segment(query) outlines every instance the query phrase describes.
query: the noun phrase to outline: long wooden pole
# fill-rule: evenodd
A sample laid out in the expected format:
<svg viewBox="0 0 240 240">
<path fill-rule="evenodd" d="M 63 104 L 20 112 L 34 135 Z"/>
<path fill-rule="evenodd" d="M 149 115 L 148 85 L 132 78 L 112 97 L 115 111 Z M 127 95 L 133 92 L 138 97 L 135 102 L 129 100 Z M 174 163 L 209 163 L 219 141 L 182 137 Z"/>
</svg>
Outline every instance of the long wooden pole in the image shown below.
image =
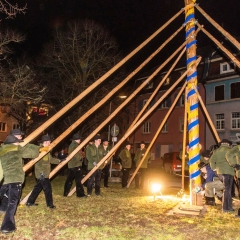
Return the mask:
<svg viewBox="0 0 240 240">
<path fill-rule="evenodd" d="M 169 109 L 163 120 L 160 125 L 154 136 L 145 153 L 131 177 L 127 185 L 127 187 L 128 189 L 132 181 L 136 175 L 138 171 L 152 147 L 160 133 L 165 123 L 172 112 L 177 102 L 182 94 L 182 93 L 185 89 L 187 83 L 185 82 L 183 86 L 176 97 L 173 103 Z"/>
<path fill-rule="evenodd" d="M 136 74 L 154 57 L 178 34 L 182 29 L 184 27 L 181 27 L 173 34 L 155 51 L 141 64 L 131 73 L 117 86 L 113 89 L 101 100 L 90 109 L 83 115 L 57 138 L 51 143 L 48 149 L 48 152 L 42 152 L 38 157 L 31 161 L 26 164 L 23 168 L 25 172 L 29 169 L 38 161 L 45 155 L 50 151 L 60 142 L 85 120 L 96 110 L 101 106 L 123 87 L 132 77 Z"/>
<path fill-rule="evenodd" d="M 156 109 L 163 99 L 167 97 L 169 93 L 170 92 L 178 85 L 190 70 L 188 69 L 166 92 L 152 107 L 148 110 L 130 130 L 123 135 L 123 136 L 116 144 L 108 153 L 99 163 L 99 166 L 104 163 L 109 156 L 116 151 L 116 150 L 127 138 L 141 123 Z M 82 183 L 84 183 L 98 168 L 99 167 L 95 167 L 82 179 Z M 196 62 L 196 65 L 198 65 L 201 59 L 201 57 L 200 56 Z"/>
<path fill-rule="evenodd" d="M 240 63 L 234 55 L 229 51 L 212 35 L 205 29 L 203 28 L 200 29 L 216 44 L 230 59 L 238 66 L 239 69 L 240 67 Z M 199 26 L 200 26 L 198 22 L 197 24 Z"/>
<path fill-rule="evenodd" d="M 88 143 L 90 139 L 92 139 L 102 128 L 103 127 L 128 103 L 148 84 L 149 80 L 153 78 L 158 72 L 159 71 L 156 71 L 142 83 L 126 100 L 104 121 L 82 142 L 71 154 L 69 154 L 65 161 L 63 161 L 53 169 L 54 170 L 50 173 L 49 178 L 51 179 L 54 174 L 59 171 L 62 167 L 68 163 L 74 155 Z M 172 58 L 168 58 L 158 69 L 160 71 L 171 59 Z M 25 204 L 27 200 L 27 197 L 25 197 L 21 202 L 21 204 Z M 108 157 L 111 155 L 109 153 Z M 105 159 L 106 161 L 107 159 L 107 158 Z"/>
<path fill-rule="evenodd" d="M 215 21 L 198 5 L 195 6 L 198 11 L 213 25 L 217 30 L 233 43 L 233 45 L 235 45 L 238 49 L 239 51 L 240 49 L 240 43 L 230 34 Z"/>
<path fill-rule="evenodd" d="M 195 87 L 195 90 L 197 94 L 199 101 L 204 112 L 207 118 L 208 122 L 209 123 L 212 130 L 214 134 L 216 141 L 219 143 L 221 140 L 214 125 L 210 116 L 206 108 L 204 103 L 203 102 L 201 97 L 197 89 Z"/>
<path fill-rule="evenodd" d="M 177 13 L 163 25 L 155 32 L 142 43 L 130 53 L 111 69 L 101 77 L 97 80 L 89 87 L 81 93 L 74 99 L 64 107 L 60 110 L 53 116 L 49 119 L 32 133 L 28 136 L 25 139 L 21 146 L 24 146 L 39 135 L 40 134 L 50 125 L 70 109 L 88 94 L 95 88 L 100 84 L 105 81 L 107 77 L 108 77 L 113 73 L 125 63 L 134 55 L 148 43 L 163 30 L 167 26 L 175 19 L 185 10 L 183 9 L 182 9 Z"/>
</svg>

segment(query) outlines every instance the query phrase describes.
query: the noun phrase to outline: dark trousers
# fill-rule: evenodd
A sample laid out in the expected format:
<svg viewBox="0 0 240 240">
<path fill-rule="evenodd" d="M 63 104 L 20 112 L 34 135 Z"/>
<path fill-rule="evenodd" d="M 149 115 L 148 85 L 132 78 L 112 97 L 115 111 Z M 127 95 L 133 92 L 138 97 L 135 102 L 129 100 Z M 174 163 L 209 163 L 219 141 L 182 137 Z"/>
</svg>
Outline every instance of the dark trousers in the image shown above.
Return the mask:
<svg viewBox="0 0 240 240">
<path fill-rule="evenodd" d="M 83 175 L 82 171 L 80 167 L 76 167 L 74 168 L 69 168 L 68 170 L 68 174 L 64 187 L 64 196 L 68 196 L 68 192 L 69 193 L 73 183 L 74 178 L 75 179 L 76 187 L 76 193 L 77 197 L 81 197 L 85 196 L 84 191 L 83 185 L 82 185 L 81 181 L 83 177 Z"/>
<path fill-rule="evenodd" d="M 110 168 L 110 164 L 107 164 L 102 170 L 102 171 L 104 174 L 104 186 L 107 187 L 108 185 L 109 172 Z"/>
<path fill-rule="evenodd" d="M 2 185 L 0 189 L 0 211 L 4 211 L 5 212 L 7 208 L 8 204 L 8 184 L 4 184 L 6 185 Z"/>
<path fill-rule="evenodd" d="M 130 168 L 122 168 L 122 174 L 123 172 L 122 177 L 122 186 L 123 188 L 127 186 L 128 178 L 129 178 Z"/>
<path fill-rule="evenodd" d="M 95 193 L 96 195 L 100 195 L 100 188 L 101 178 L 101 174 L 102 170 L 100 169 L 98 169 L 89 177 L 87 187 L 87 191 L 88 195 L 91 195 L 92 193 L 93 184 L 95 181 Z"/>
<path fill-rule="evenodd" d="M 232 210 L 232 196 L 231 194 L 233 181 L 233 177 L 232 175 L 224 174 L 220 174 L 218 175 L 220 179 L 223 183 L 224 187 L 223 192 L 222 206 L 222 210 L 223 210 L 227 211 Z"/>
<path fill-rule="evenodd" d="M 141 187 L 139 188 L 143 188 L 145 179 L 145 175 L 147 170 L 147 168 L 139 168 L 138 172 L 135 177 L 135 187 L 137 188 Z"/>
<path fill-rule="evenodd" d="M 53 206 L 53 202 L 52 191 L 51 183 L 48 177 L 43 179 L 37 179 L 37 182 L 34 188 L 27 201 L 27 203 L 34 204 L 40 192 L 43 190 L 44 192 L 47 206 Z"/>
<path fill-rule="evenodd" d="M 9 183 L 11 184 L 2 185 L 8 189 L 8 194 L 9 198 L 8 201 L 8 205 L 6 211 L 1 227 L 1 231 L 13 231 L 16 229 L 14 216 L 20 199 L 22 188 L 22 184 L 20 183 Z"/>
</svg>

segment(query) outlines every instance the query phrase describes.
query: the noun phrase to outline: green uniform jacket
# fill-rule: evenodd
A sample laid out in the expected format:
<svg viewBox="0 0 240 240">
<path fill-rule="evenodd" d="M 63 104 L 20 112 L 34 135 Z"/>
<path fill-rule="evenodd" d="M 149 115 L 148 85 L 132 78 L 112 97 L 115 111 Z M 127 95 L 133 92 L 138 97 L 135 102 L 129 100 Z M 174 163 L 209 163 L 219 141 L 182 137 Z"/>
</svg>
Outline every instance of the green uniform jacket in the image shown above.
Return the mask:
<svg viewBox="0 0 240 240">
<path fill-rule="evenodd" d="M 111 149 L 112 148 L 108 146 L 106 149 L 102 146 L 104 145 L 100 145 L 99 148 L 102 153 L 103 153 L 103 157 L 102 158 L 106 156 L 107 154 Z M 111 163 L 110 159 L 105 160 L 108 162 L 106 163 L 105 162 L 105 166 L 107 164 L 107 165 Z"/>
<path fill-rule="evenodd" d="M 233 166 L 237 164 L 240 164 L 240 146 L 238 146 L 240 145 L 236 146 L 229 150 L 226 154 L 226 158 L 230 166 Z M 237 178 L 240 178 L 240 170 L 236 171 L 236 174 Z"/>
<path fill-rule="evenodd" d="M 125 168 L 131 168 L 132 164 L 132 159 L 130 151 L 126 148 L 125 148 L 120 152 L 119 156 L 122 161 L 122 167 Z"/>
<path fill-rule="evenodd" d="M 142 150 L 139 148 L 138 148 L 135 155 L 134 160 L 136 164 L 136 166 L 137 168 L 144 155 L 147 149 L 145 148 L 142 149 Z M 145 158 L 145 159 L 142 164 L 140 168 L 147 168 L 148 162 L 151 158 L 151 155 L 149 151 L 147 155 Z"/>
<path fill-rule="evenodd" d="M 49 178 L 49 175 L 51 171 L 51 163 L 54 164 L 59 164 L 60 160 L 58 158 L 52 157 L 53 156 L 49 153 L 47 154 L 35 164 L 35 177 L 38 179 L 43 172 L 45 178 Z"/>
<path fill-rule="evenodd" d="M 235 175 L 235 171 L 233 167 L 230 166 L 225 157 L 226 153 L 231 149 L 229 146 L 220 146 L 219 148 L 215 150 L 209 160 L 211 169 L 215 170 L 216 169 L 217 174 L 228 174 L 233 176 Z"/>
<path fill-rule="evenodd" d="M 81 167 L 82 167 L 82 155 L 80 151 L 76 153 L 68 163 L 68 168 Z M 72 153 L 79 145 L 76 141 L 72 141 L 72 142 L 69 146 L 68 150 L 68 154 Z"/>
<path fill-rule="evenodd" d="M 96 146 L 93 142 L 93 144 L 88 146 L 86 149 L 86 155 L 88 162 L 88 170 L 90 170 L 94 168 L 94 164 L 93 164 L 94 162 L 98 164 L 103 157 L 103 150 L 99 147 L 101 146 L 97 147 Z M 98 168 L 101 169 L 103 168 L 103 164 Z"/>
<path fill-rule="evenodd" d="M 39 154 L 39 148 L 41 147 L 31 144 L 27 144 L 26 146 L 22 147 L 18 145 L 10 144 L 2 144 L 0 154 L 0 159 L 2 167 L 4 180 L 3 184 L 6 184 L 19 182 L 23 183 L 25 178 L 25 173 L 23 170 L 23 162 L 22 158 L 36 158 Z"/>
</svg>

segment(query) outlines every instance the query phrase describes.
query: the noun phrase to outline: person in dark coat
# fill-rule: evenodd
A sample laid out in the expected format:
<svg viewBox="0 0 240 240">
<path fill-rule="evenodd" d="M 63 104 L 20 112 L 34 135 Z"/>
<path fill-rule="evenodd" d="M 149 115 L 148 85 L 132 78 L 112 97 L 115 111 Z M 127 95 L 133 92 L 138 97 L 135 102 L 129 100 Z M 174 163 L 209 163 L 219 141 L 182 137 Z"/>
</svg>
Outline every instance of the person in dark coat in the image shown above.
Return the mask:
<svg viewBox="0 0 240 240">
<path fill-rule="evenodd" d="M 86 197 L 83 186 L 81 182 L 83 177 L 82 166 L 82 155 L 80 151 L 78 151 L 71 159 L 68 163 L 68 174 L 64 187 L 64 196 L 67 197 L 69 193 L 73 183 L 74 178 L 75 179 L 76 187 L 76 196 L 80 198 L 82 197 Z M 70 154 L 78 147 L 81 141 L 81 136 L 80 138 L 79 134 L 74 134 L 72 138 L 72 141 L 70 145 L 69 144 L 68 153 Z"/>
<path fill-rule="evenodd" d="M 26 206 L 30 207 L 31 206 L 39 206 L 35 202 L 38 196 L 43 189 L 46 201 L 46 204 L 48 208 L 52 209 L 56 208 L 53 204 L 52 190 L 51 183 L 49 177 L 49 176 L 51 169 L 51 163 L 54 164 L 59 164 L 60 160 L 59 159 L 54 157 L 49 153 L 46 154 L 46 155 L 35 164 L 35 176 L 37 181 L 27 201 Z M 51 139 L 49 135 L 44 135 L 39 142 L 41 147 L 40 151 L 42 152 L 43 151 L 48 152 L 49 148 L 48 148 L 51 143 Z"/>
<path fill-rule="evenodd" d="M 127 186 L 129 176 L 131 167 L 132 165 L 132 159 L 130 150 L 131 148 L 131 143 L 127 142 L 125 144 L 125 148 L 120 152 L 119 157 L 121 159 L 122 165 L 122 188 L 126 188 Z"/>
<path fill-rule="evenodd" d="M 104 187 L 106 188 L 110 187 L 108 185 L 108 181 L 110 172 L 109 172 L 110 170 L 111 160 L 107 161 L 106 159 L 106 161 L 102 170 L 102 171 L 104 174 Z M 107 154 L 111 149 L 109 145 L 109 141 L 105 139 L 104 139 L 101 144 L 100 147 L 102 149 L 103 153 L 103 157 L 107 155 Z"/>
<path fill-rule="evenodd" d="M 234 210 L 232 207 L 232 197 L 231 195 L 233 180 L 235 173 L 234 167 L 230 166 L 227 160 L 226 159 L 226 154 L 231 148 L 232 142 L 226 139 L 222 139 L 220 143 L 219 144 L 220 147 L 215 150 L 209 160 L 211 169 L 215 171 L 215 169 L 218 176 L 223 183 L 224 186 L 222 204 L 222 212 L 233 212 Z"/>
<path fill-rule="evenodd" d="M 144 160 L 139 169 L 135 177 L 135 188 L 142 188 L 144 187 L 145 175 L 147 170 L 148 164 L 151 158 L 151 155 L 150 150 L 147 155 L 148 156 L 144 156 L 145 154 L 147 149 L 146 148 L 146 144 L 143 140 L 140 144 L 140 148 L 137 149 L 134 159 L 137 168 L 143 157 L 144 157 Z"/>
<path fill-rule="evenodd" d="M 0 161 L 2 169 L 3 176 L 3 183 L 2 187 L 8 194 L 8 203 L 6 211 L 1 227 L 1 233 L 8 233 L 12 232 L 16 230 L 15 220 L 14 217 L 20 198 L 22 189 L 22 185 L 25 178 L 25 174 L 23 170 L 23 163 L 22 158 L 35 158 L 39 155 L 39 151 L 40 147 L 32 144 L 28 144 L 23 147 L 19 145 L 22 140 L 17 138 L 12 135 L 8 135 L 5 140 L 1 147 L 0 154 Z"/>
</svg>

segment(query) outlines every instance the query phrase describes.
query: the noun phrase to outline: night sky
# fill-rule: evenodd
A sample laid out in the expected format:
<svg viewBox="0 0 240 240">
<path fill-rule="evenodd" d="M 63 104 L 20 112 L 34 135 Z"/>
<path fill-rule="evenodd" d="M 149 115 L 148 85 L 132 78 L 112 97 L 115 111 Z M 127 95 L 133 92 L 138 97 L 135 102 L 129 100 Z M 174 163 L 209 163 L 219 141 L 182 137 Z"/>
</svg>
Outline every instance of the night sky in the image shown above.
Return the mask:
<svg viewBox="0 0 240 240">
<path fill-rule="evenodd" d="M 116 39 L 124 55 L 131 51 L 135 48 L 182 8 L 184 7 L 184 0 L 33 0 L 22 0 L 18 2 L 19 7 L 27 3 L 27 10 L 25 15 L 19 15 L 13 20 L 2 20 L 2 24 L 8 25 L 18 30 L 27 35 L 27 40 L 23 46 L 23 48 L 28 50 L 33 55 L 41 51 L 42 46 L 49 38 L 50 33 L 53 28 L 62 26 L 66 21 L 74 19 L 92 19 L 106 27 Z M 196 2 L 222 26 L 234 36 L 240 36 L 240 22 L 239 18 L 240 6 L 240 0 L 200 0 Z M 184 23 L 184 13 L 171 25 L 164 31 L 161 37 L 153 42 L 150 48 L 155 49 L 159 46 L 159 43 L 165 39 Z M 221 36 L 212 26 L 208 24 L 205 18 L 196 10 L 195 18 L 199 20 L 199 24 L 204 24 L 207 30 L 211 32 L 220 38 Z M 198 38 L 198 47 L 206 45 L 208 41 L 202 32 Z M 184 39 L 184 31 L 173 44 L 181 44 Z M 11 0 L 11 2 L 16 2 L 16 0 Z"/>
</svg>

